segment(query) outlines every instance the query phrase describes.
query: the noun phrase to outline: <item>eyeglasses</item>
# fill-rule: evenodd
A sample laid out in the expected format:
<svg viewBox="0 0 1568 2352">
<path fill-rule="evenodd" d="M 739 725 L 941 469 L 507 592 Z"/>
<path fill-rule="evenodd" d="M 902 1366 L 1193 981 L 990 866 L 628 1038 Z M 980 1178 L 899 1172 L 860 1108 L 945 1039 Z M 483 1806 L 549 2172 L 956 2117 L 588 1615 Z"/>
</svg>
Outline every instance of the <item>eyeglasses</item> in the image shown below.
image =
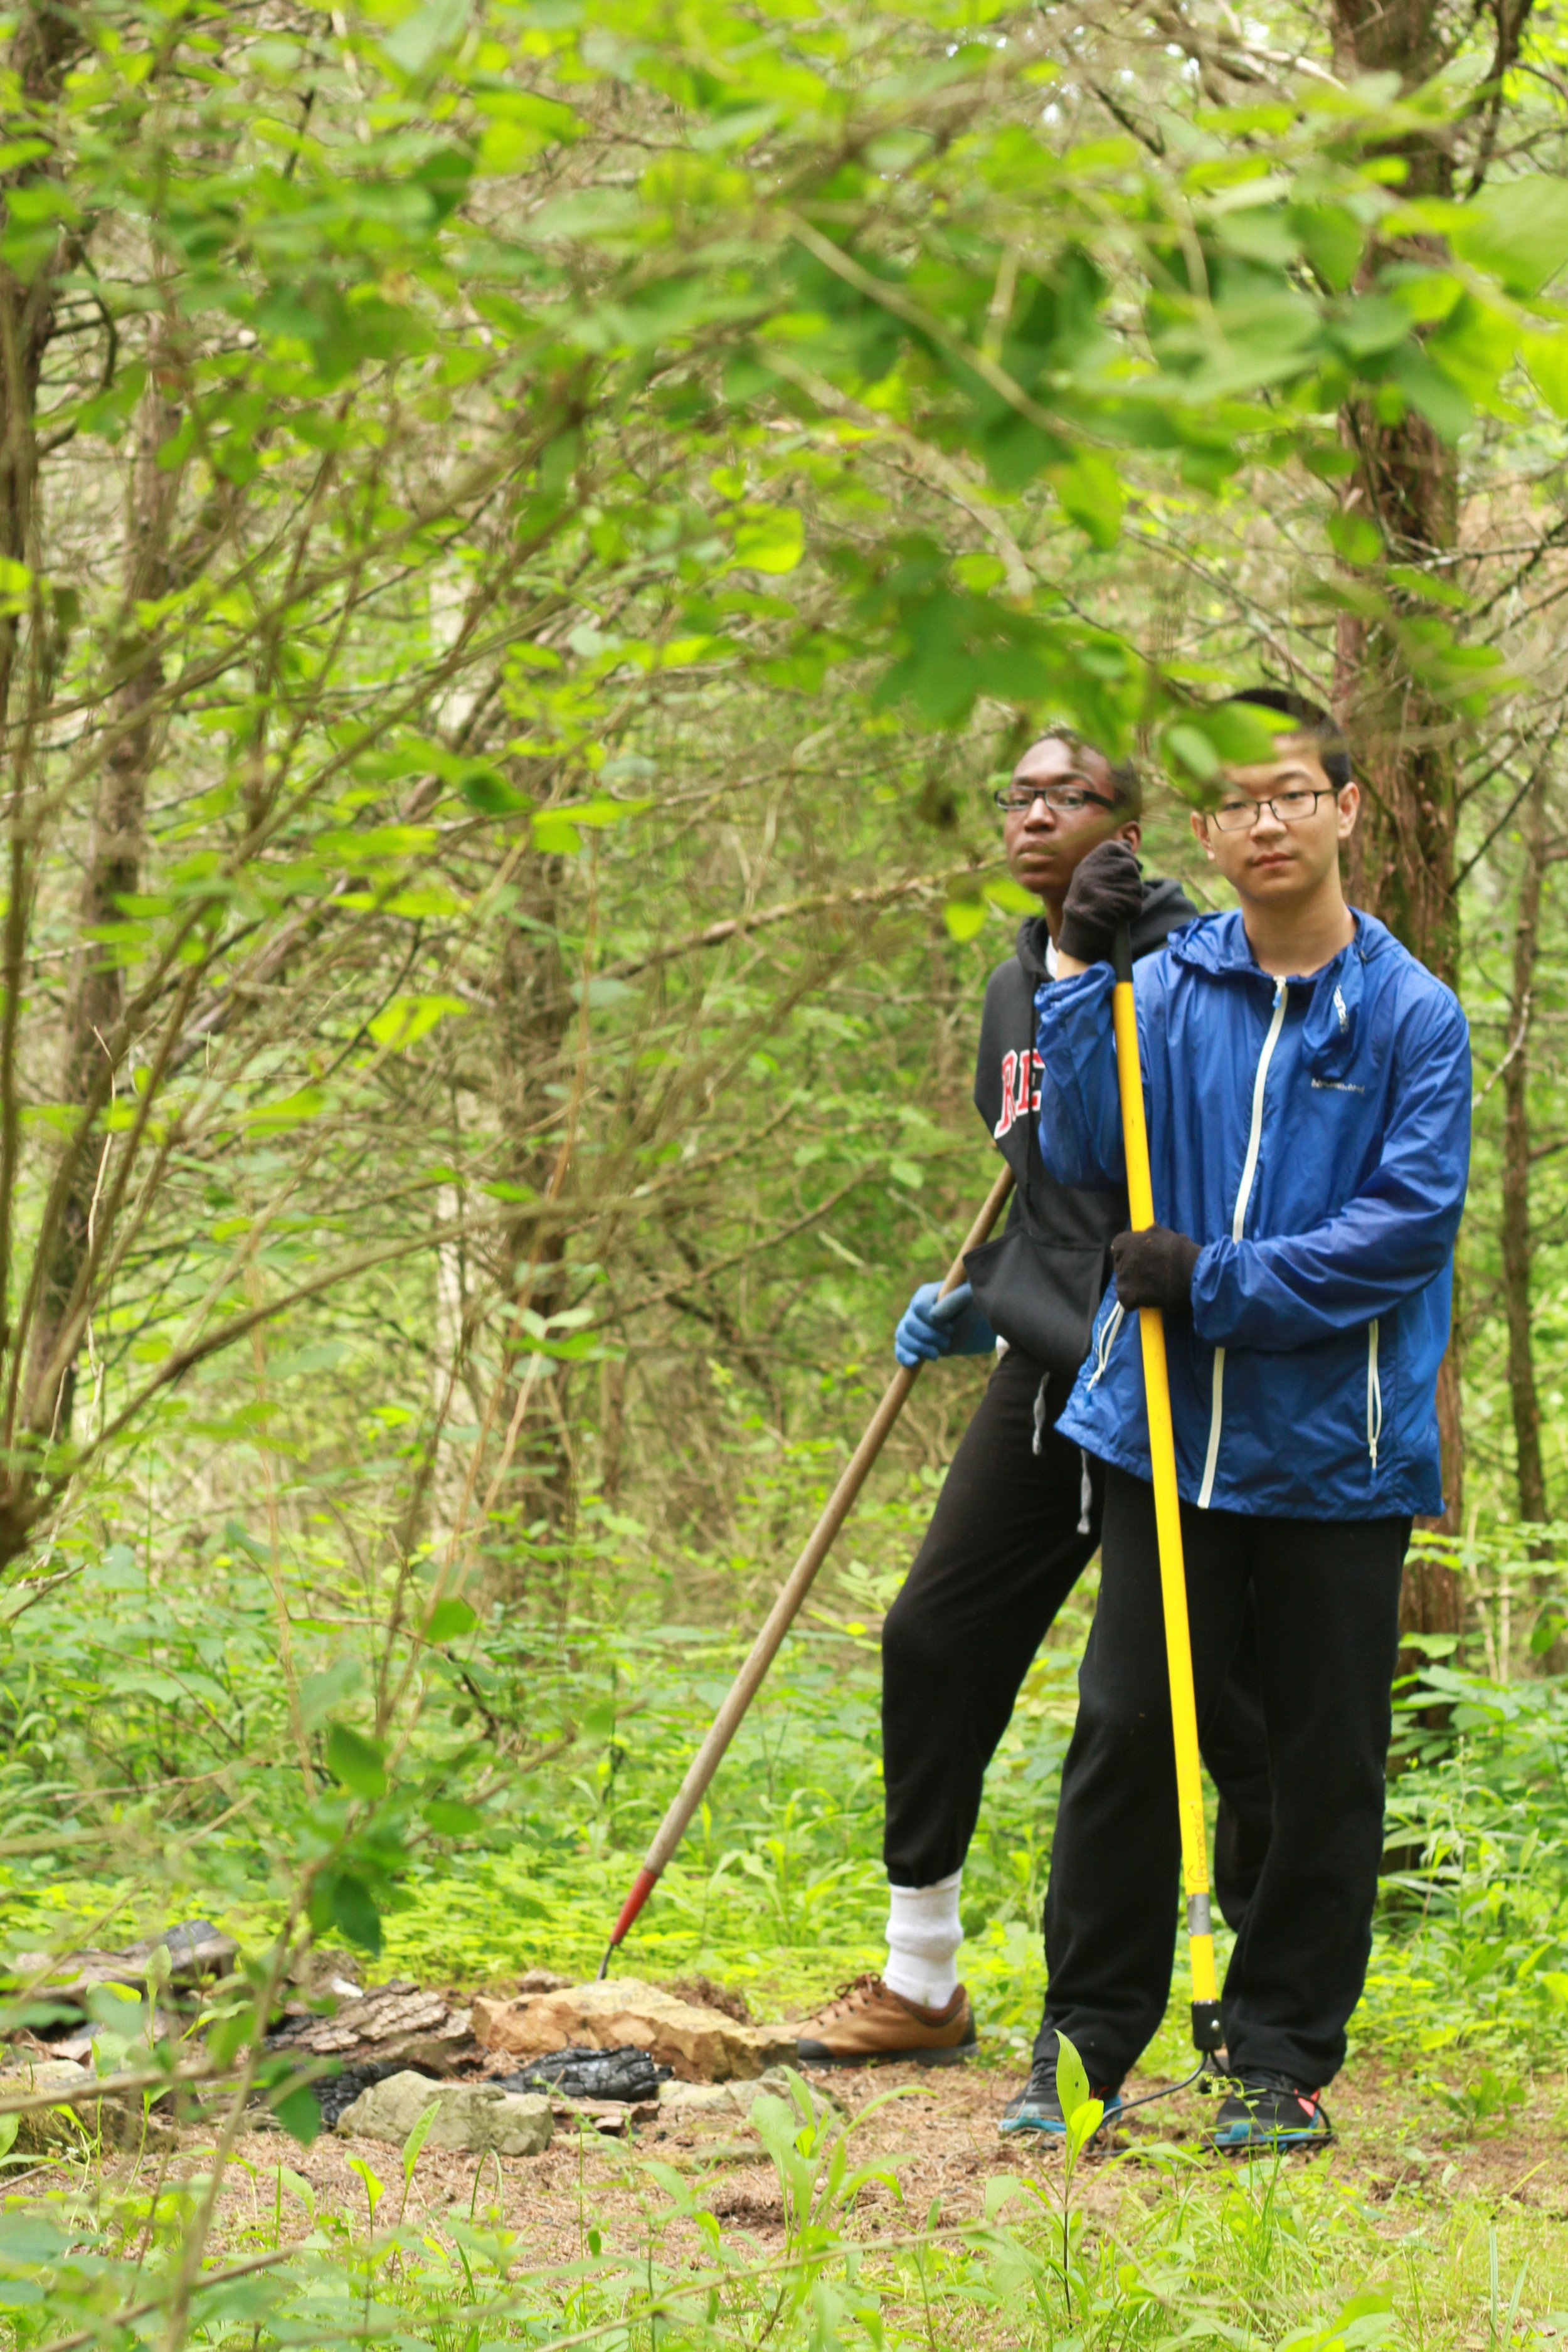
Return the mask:
<svg viewBox="0 0 1568 2352">
<path fill-rule="evenodd" d="M 1110 809 L 1117 805 L 1112 799 L 1077 784 L 1011 785 L 994 792 L 993 797 L 996 807 L 1006 813 L 1026 813 L 1042 799 L 1054 813 L 1076 813 L 1089 805 Z"/>
<path fill-rule="evenodd" d="M 1297 788 L 1257 801 L 1249 797 L 1229 801 L 1206 813 L 1219 829 L 1235 833 L 1253 829 L 1261 813 L 1267 808 L 1279 823 L 1288 824 L 1303 821 L 1314 814 L 1317 801 L 1323 796 L 1337 796 L 1338 787 L 1331 786 L 1320 788 Z"/>
</svg>

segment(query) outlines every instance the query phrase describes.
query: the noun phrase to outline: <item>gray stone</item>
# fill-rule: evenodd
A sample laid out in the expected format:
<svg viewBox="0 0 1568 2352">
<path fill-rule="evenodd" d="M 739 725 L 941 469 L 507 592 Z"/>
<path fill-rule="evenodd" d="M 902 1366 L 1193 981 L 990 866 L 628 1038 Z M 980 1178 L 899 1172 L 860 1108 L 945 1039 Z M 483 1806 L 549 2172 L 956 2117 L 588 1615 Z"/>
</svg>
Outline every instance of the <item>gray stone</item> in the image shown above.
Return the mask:
<svg viewBox="0 0 1568 2352">
<path fill-rule="evenodd" d="M 793 2105 L 791 2087 L 786 2069 L 773 2065 L 756 2079 L 733 2083 L 726 2087 L 742 2112 L 749 2116 L 751 2108 L 759 2095 L 771 2095 Z M 814 2117 L 819 2127 L 828 2116 L 844 2119 L 845 2111 L 841 2104 L 826 2087 L 802 2078 L 810 2095 Z"/>
<path fill-rule="evenodd" d="M 658 2114 L 661 2120 L 681 2122 L 693 2118 L 715 2118 L 732 2123 L 741 2112 L 731 2084 L 693 2084 L 671 2080 L 659 2084 Z"/>
<path fill-rule="evenodd" d="M 370 2138 L 402 2146 L 426 2109 L 433 2105 L 438 2110 L 425 2144 L 435 2147 L 517 2157 L 539 2154 L 549 2145 L 553 2130 L 550 2101 L 537 2095 L 509 2093 L 489 2083 L 442 2084 L 413 2072 L 403 2072 L 370 2086 L 340 2117 L 334 2128 L 344 2137 Z"/>
<path fill-rule="evenodd" d="M 672 2081 L 660 2084 L 658 2108 L 659 2121 L 678 2126 L 689 2122 L 734 2123 L 738 2117 L 749 2119 L 752 2106 L 758 2096 L 768 2094 L 790 2103 L 790 2081 L 783 2067 L 773 2067 L 758 2077 L 716 2084 L 695 2084 Z M 842 2116 L 843 2111 L 835 2098 L 820 2085 L 809 2084 L 815 2119 L 820 2126 L 829 2115 Z"/>
</svg>

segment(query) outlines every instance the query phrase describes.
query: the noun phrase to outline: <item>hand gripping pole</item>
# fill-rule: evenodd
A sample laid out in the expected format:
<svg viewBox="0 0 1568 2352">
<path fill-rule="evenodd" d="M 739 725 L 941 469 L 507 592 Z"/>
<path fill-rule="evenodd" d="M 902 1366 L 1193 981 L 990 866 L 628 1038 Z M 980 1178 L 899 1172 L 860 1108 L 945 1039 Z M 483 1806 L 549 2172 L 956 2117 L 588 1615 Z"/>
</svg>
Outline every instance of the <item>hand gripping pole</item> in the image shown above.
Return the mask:
<svg viewBox="0 0 1568 2352">
<path fill-rule="evenodd" d="M 605 1978 L 613 1954 L 632 1926 L 674 1853 L 898 1417 L 921 1368 L 899 1366 L 789 1575 L 650 1845 L 626 1899 L 597 1973 Z M 1006 1202 L 1014 1182 L 1012 1170 L 1004 1165 L 940 1288 L 944 1297 L 964 1281 L 964 1257 L 987 1239 Z"/>
<path fill-rule="evenodd" d="M 1217 2051 L 1223 2043 L 1213 1937 L 1206 1841 L 1182 1534 L 1163 1314 L 1147 1307 L 1139 1313 L 1167 1654 L 1192 1987 L 1191 2015 L 1194 2046 L 1203 2053 Z M 1131 1223 L 1136 1232 L 1155 1223 L 1128 928 L 1123 925 L 1115 935 L 1113 1013 Z"/>
</svg>

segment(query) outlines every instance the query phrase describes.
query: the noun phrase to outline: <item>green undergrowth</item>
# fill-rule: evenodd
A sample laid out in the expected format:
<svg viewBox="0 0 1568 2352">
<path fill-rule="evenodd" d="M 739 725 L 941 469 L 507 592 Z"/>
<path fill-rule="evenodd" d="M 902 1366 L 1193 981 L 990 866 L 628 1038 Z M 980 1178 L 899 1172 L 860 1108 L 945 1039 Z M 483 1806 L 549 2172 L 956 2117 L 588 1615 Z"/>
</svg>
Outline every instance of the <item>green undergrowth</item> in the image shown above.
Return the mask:
<svg viewBox="0 0 1568 2352">
<path fill-rule="evenodd" d="M 313 1921 L 319 1939 L 358 1946 L 363 1968 L 472 1990 L 542 1965 L 576 1977 L 595 1970 L 638 1861 L 743 1652 L 734 1633 L 594 1611 L 548 1622 L 497 1604 L 431 1659 L 410 1741 L 390 1780 L 360 1717 L 377 1669 L 374 1645 L 340 1622 L 301 1627 L 302 1704 L 317 1780 L 310 1797 L 291 1745 L 266 1592 L 237 1546 L 202 1585 L 156 1581 L 125 1548 L 13 1623 L 0 1650 L 1 1947 L 15 1950 L 122 1942 L 195 1912 L 218 1919 L 256 1952 L 276 1934 L 302 1868 L 327 1853 L 336 1874 Z M 1557 1679 L 1493 1680 L 1438 1654 L 1403 1692 L 1384 1880 L 1367 1990 L 1352 2032 L 1361 2045 L 1425 2055 L 1453 2048 L 1514 2063 L 1554 2065 L 1568 2053 L 1568 1701 Z M 799 2011 L 880 1958 L 884 1899 L 876 1622 L 897 1571 L 849 1565 L 787 1643 L 679 1852 L 615 1962 L 618 1972 L 659 1979 L 701 1971 L 741 1988 L 762 2013 Z M 1037 2019 L 1043 1982 L 1038 1931 L 1058 1780 L 1072 1719 L 1077 1661 L 1093 1600 L 1089 1578 L 1034 1664 L 995 1762 L 964 1878 L 963 1968 L 991 2050 L 1020 2055 Z M 911 1495 L 888 1531 L 894 1556 L 921 1498 Z"/>
<path fill-rule="evenodd" d="M 477 2352 L 503 2343 L 662 2347 L 662 2352 L 746 2352 L 765 2344 L 803 2347 L 976 2345 L 1054 2352 L 1162 2352 L 1202 2341 L 1256 2352 L 1449 2352 L 1551 2346 L 1568 2325 L 1568 2254 L 1558 2218 L 1475 2200 L 1448 2205 L 1415 2191 L 1374 2208 L 1329 2163 L 1225 2168 L 1171 2145 L 1064 2173 L 1058 2158 L 985 2183 L 978 2219 L 957 2225 L 904 2200 L 898 2158 L 868 2157 L 836 2116 L 818 2122 L 798 2080 L 789 2098 L 763 2098 L 752 2111 L 774 2176 L 784 2230 L 765 2241 L 719 2218 L 722 2168 L 690 2175 L 644 2155 L 584 2149 L 574 2243 L 566 2259 L 541 2264 L 525 2222 L 504 2218 L 494 2160 L 479 2164 L 469 2201 L 437 2216 L 408 2210 L 423 2147 L 420 2129 L 374 2164 L 354 2160 L 361 2195 L 343 2210 L 319 2208 L 310 2184 L 288 2164 L 250 2168 L 248 2213 L 229 2228 L 222 2259 L 192 2277 L 181 2266 L 206 2181 L 122 2186 L 89 2155 L 47 2196 L 8 2200 L 0 2220 L 0 2327 L 16 2352 L 47 2345 L 184 2339 L 233 2349 L 380 2343 L 405 2352 Z M 873 2184 L 879 2192 L 874 2234 L 858 2200 Z"/>
<path fill-rule="evenodd" d="M 359 2343 L 468 2352 L 506 2344 L 604 2343 L 616 2352 L 971 2344 L 1067 2352 L 1142 2352 L 1209 2339 L 1244 2352 L 1493 2352 L 1523 2341 L 1549 2349 L 1568 2294 L 1560 2231 L 1508 2197 L 1478 2203 L 1432 2146 L 1533 2129 L 1550 2156 L 1568 2034 L 1568 1714 L 1560 1681 L 1491 1677 L 1441 1643 L 1404 1689 L 1374 1957 L 1352 2037 L 1396 2084 L 1409 2112 L 1387 2201 L 1366 2203 L 1352 2165 L 1230 2174 L 1183 2147 L 1152 2147 L 1085 2170 L 1064 2223 L 1059 2172 L 993 2183 L 984 2221 L 959 2230 L 933 2208 L 884 2203 L 873 2232 L 854 2200 L 855 2148 L 781 2109 L 768 2129 L 787 2225 L 782 2248 L 714 2214 L 723 2171 L 678 2172 L 648 2150 L 584 2152 L 577 2255 L 550 2268 L 489 2175 L 474 2179 L 471 2212 L 398 2220 L 418 2146 L 360 2174 L 361 2205 L 317 2210 L 296 2161 L 248 2175 L 252 2217 L 204 2252 L 195 2185 L 100 2162 L 88 2136 L 63 2173 L 1 2146 L 12 2186 L 0 2218 L 0 2352 L 195 2341 L 239 2352 Z M 362 1970 L 474 1990 L 539 1967 L 590 1974 L 647 1842 L 740 1659 L 760 1588 L 755 1560 L 702 1564 L 705 1612 L 677 1612 L 656 1589 L 616 1611 L 584 1573 L 556 1604 L 480 1608 L 419 1657 L 418 1708 L 378 1737 L 370 1706 L 389 1652 L 347 1607 L 297 1617 L 298 1737 L 276 1649 L 270 1590 L 237 1543 L 195 1578 L 160 1574 L 122 1545 L 14 1618 L 0 1642 L 0 1939 L 7 1952 L 121 1942 L 193 1914 L 216 1918 L 259 1961 L 285 1926 L 353 1950 Z M 743 1990 L 758 2014 L 799 2011 L 880 1956 L 883 1891 L 876 1628 L 926 1496 L 914 1489 L 822 1591 L 778 1661 L 685 1843 L 616 1962 L 618 1972 L 667 1979 L 700 1971 Z M 993 1771 L 964 1884 L 964 1970 L 979 2011 L 983 2063 L 1015 2071 L 1028 2049 L 1044 1990 L 1038 1929 L 1058 1777 L 1094 1584 L 1089 1579 L 1034 1665 Z M 1186 2072 L 1185 1987 L 1179 1978 L 1146 2071 Z M 244 2014 L 219 2031 L 242 2053 Z"/>
</svg>

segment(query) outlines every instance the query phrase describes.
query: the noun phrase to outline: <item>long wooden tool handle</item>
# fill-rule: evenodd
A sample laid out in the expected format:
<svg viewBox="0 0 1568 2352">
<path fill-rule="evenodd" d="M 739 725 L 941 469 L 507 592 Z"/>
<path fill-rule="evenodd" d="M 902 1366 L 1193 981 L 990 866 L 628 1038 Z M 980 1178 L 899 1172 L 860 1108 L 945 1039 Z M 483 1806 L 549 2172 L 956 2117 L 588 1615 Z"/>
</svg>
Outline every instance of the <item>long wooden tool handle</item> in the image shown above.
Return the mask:
<svg viewBox="0 0 1568 2352">
<path fill-rule="evenodd" d="M 606 1973 L 610 1954 L 623 1938 L 678 1845 L 900 1413 L 921 1367 L 898 1367 L 758 1635 L 650 1844 L 618 1920 L 599 1973 Z M 964 1257 L 988 1237 L 1007 1201 L 1015 1177 L 1005 1164 L 940 1288 L 944 1297 L 964 1280 Z"/>
<path fill-rule="evenodd" d="M 1147 1307 L 1139 1312 L 1172 1713 L 1192 1985 L 1192 2029 L 1194 2046 L 1205 2053 L 1219 2048 L 1221 2040 L 1202 1783 L 1179 1499 L 1163 1313 Z M 1116 940 L 1113 1013 L 1131 1229 L 1145 1230 L 1155 1223 L 1129 937 L 1124 927 Z"/>
</svg>

